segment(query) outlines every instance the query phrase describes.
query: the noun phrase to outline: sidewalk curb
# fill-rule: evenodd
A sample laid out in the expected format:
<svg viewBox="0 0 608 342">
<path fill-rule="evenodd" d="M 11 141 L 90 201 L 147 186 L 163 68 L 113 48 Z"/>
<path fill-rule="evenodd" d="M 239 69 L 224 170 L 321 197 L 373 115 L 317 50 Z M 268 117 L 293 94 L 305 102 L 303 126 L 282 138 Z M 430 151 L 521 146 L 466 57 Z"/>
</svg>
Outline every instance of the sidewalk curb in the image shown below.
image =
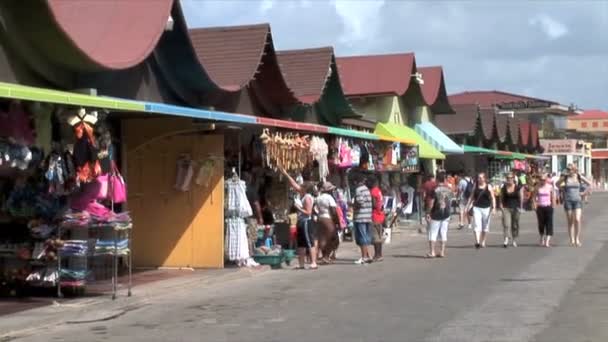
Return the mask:
<svg viewBox="0 0 608 342">
<path fill-rule="evenodd" d="M 62 304 L 58 303 L 45 307 L 28 310 L 3 317 L 3 321 L 12 320 L 16 324 L 0 324 L 0 341 L 7 341 L 30 336 L 47 327 L 70 324 L 82 324 L 112 320 L 132 311 L 148 305 L 151 299 L 165 297 L 175 291 L 177 285 L 181 290 L 203 285 L 213 285 L 221 283 L 256 277 L 271 270 L 270 266 L 262 266 L 255 269 L 248 269 L 244 268 L 218 275 L 214 274 L 202 276 L 181 277 L 154 282 L 134 288 L 134 293 L 132 297 L 121 296 L 112 302 L 110 295 L 104 295 L 98 299 L 84 298 L 80 301 Z M 100 310 L 99 306 L 105 306 Z M 35 316 L 41 316 L 37 320 Z"/>
</svg>

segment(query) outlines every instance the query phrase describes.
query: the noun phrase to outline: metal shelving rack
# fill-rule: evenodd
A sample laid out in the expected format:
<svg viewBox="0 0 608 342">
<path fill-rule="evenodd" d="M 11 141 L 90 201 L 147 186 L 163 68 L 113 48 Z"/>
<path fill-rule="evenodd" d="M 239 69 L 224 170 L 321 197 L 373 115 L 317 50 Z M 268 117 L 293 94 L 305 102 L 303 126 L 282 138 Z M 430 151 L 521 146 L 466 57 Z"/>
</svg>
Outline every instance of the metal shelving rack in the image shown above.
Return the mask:
<svg viewBox="0 0 608 342">
<path fill-rule="evenodd" d="M 89 264 L 88 259 L 103 256 L 112 255 L 112 268 L 111 272 L 112 276 L 112 300 L 116 299 L 118 284 L 118 261 L 122 256 L 127 258 L 128 277 L 127 292 L 127 296 L 132 296 L 132 264 L 131 241 L 131 224 L 126 228 L 119 229 L 116 224 L 110 223 L 101 223 L 99 224 L 92 224 L 86 227 L 66 226 L 59 225 L 58 230 L 58 236 L 61 237 L 63 232 L 68 230 L 73 231 L 86 231 L 85 237 L 88 242 L 88 247 L 86 255 L 75 255 L 63 257 L 61 251 L 58 251 L 57 256 L 58 271 L 59 275 L 57 285 L 57 294 L 59 298 L 63 297 L 61 281 L 61 271 L 63 267 L 63 262 L 68 258 L 82 258 L 84 262 L 84 270 L 89 271 Z M 97 238 L 94 244 L 91 237 L 91 232 L 97 230 L 95 235 L 99 237 L 99 232 L 111 232 L 114 248 L 113 252 L 109 253 L 96 253 L 95 248 Z M 125 251 L 119 251 L 118 241 L 121 237 L 127 240 L 127 247 Z M 87 281 L 85 277 L 84 282 L 85 289 Z"/>
</svg>

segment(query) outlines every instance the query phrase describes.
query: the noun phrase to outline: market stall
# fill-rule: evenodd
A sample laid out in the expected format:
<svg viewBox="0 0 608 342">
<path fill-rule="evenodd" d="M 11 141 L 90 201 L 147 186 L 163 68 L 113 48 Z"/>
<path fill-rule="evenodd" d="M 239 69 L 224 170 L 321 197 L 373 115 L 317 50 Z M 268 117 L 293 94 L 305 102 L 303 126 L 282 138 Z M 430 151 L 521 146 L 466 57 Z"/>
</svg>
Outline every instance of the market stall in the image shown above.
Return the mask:
<svg viewBox="0 0 608 342">
<path fill-rule="evenodd" d="M 66 291 L 72 294 L 82 293 L 91 282 L 110 280 L 116 296 L 118 274 L 124 271 L 130 273 L 130 240 L 131 220 L 128 213 L 120 213 L 120 204 L 126 200 L 126 186 L 118 170 L 117 156 L 119 151 L 113 142 L 113 127 L 103 114 L 72 107 L 68 108 L 17 100 L 0 100 L 0 295 L 21 296 L 31 294 L 56 294 L 60 296 Z"/>
</svg>

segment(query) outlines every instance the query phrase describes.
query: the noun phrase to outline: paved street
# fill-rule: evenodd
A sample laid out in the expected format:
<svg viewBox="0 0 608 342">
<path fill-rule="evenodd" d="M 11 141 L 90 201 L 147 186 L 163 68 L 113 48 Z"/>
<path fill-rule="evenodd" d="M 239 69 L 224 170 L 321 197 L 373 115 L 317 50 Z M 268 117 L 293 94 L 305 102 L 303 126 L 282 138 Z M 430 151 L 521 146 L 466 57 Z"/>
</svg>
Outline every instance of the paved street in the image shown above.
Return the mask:
<svg viewBox="0 0 608 342">
<path fill-rule="evenodd" d="M 427 260 L 423 258 L 426 245 L 423 237 L 405 231 L 386 252 L 387 258 L 381 263 L 363 266 L 353 265 L 349 257 L 338 264 L 313 271 L 286 270 L 266 272 L 258 277 L 231 281 L 227 283 L 181 290 L 176 287 L 174 295 L 156 298 L 111 320 L 88 323 L 59 325 L 16 340 L 24 341 L 291 341 L 533 341 L 608 341 L 608 254 L 608 214 L 604 209 L 608 194 L 594 194 L 591 204 L 584 211 L 585 236 L 583 248 L 568 247 L 564 213 L 561 208 L 556 211 L 556 247 L 549 249 L 536 247 L 537 237 L 534 217 L 530 212 L 522 218 L 523 233 L 518 248 L 502 249 L 502 229 L 498 228 L 498 215 L 494 221 L 489 248 L 477 251 L 473 248 L 471 232 L 451 230 L 448 257 L 444 259 Z M 343 255 L 354 257 L 350 251 L 343 251 Z"/>
</svg>

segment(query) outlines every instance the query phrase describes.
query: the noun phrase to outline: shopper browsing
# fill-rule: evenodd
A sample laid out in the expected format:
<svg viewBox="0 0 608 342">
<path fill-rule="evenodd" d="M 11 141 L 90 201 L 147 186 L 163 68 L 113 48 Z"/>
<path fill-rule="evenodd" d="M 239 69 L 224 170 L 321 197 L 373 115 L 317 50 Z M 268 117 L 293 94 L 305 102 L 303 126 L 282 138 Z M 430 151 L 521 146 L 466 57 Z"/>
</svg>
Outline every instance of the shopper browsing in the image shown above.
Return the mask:
<svg viewBox="0 0 608 342">
<path fill-rule="evenodd" d="M 363 264 L 371 262 L 371 259 L 369 253 L 369 247 L 372 243 L 370 234 L 371 230 L 372 216 L 372 198 L 369 189 L 366 185 L 363 177 L 359 175 L 354 177 L 355 184 L 357 184 L 353 201 L 353 207 L 354 213 L 353 217 L 354 225 L 354 234 L 356 243 L 360 248 L 361 254 L 361 258 L 354 262 L 356 264 Z"/>
<path fill-rule="evenodd" d="M 383 243 L 385 215 L 383 207 L 384 200 L 382 192 L 379 186 L 379 182 L 376 177 L 372 177 L 369 182 L 371 187 L 370 191 L 372 202 L 372 220 L 371 229 L 372 241 L 374 248 L 374 261 L 382 261 L 383 259 L 382 249 Z"/>
<path fill-rule="evenodd" d="M 297 231 L 297 251 L 299 264 L 298 269 L 305 269 L 307 253 L 309 251 L 310 259 L 310 269 L 315 270 L 318 268 L 317 261 L 317 250 L 318 242 L 315 230 L 315 226 L 312 221 L 314 201 L 313 193 L 315 192 L 315 186 L 310 181 L 302 185 L 298 184 L 284 169 L 280 169 L 281 173 L 286 177 L 291 187 L 303 197 L 295 202 L 295 206 L 298 212 Z"/>
</svg>

